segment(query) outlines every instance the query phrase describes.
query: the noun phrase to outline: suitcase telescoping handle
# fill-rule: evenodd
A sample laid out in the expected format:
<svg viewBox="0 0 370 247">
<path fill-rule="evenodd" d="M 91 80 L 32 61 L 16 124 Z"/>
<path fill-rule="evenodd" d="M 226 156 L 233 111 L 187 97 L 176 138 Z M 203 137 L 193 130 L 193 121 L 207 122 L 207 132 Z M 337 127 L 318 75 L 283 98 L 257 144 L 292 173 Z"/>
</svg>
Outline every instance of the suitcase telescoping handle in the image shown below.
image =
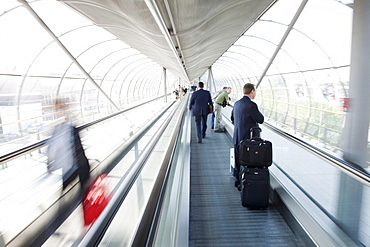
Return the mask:
<svg viewBox="0 0 370 247">
<path fill-rule="evenodd" d="M 262 130 L 260 129 L 262 128 L 257 127 L 254 127 L 250 128 L 250 138 L 253 139 L 259 139 L 261 138 L 261 134 L 260 134 Z"/>
</svg>

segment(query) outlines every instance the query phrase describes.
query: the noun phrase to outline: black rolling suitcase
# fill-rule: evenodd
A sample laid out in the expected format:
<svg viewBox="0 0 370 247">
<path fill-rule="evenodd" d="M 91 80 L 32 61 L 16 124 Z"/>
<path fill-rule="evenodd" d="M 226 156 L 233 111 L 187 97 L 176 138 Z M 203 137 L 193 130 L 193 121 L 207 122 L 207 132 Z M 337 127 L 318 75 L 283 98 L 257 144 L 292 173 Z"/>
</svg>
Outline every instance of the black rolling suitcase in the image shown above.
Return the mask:
<svg viewBox="0 0 370 247">
<path fill-rule="evenodd" d="M 239 149 L 239 159 L 241 166 L 240 178 L 241 188 L 241 201 L 243 206 L 249 209 L 266 209 L 269 204 L 269 194 L 270 180 L 268 166 L 272 165 L 272 145 L 269 141 L 261 139 L 260 136 L 261 128 L 251 128 L 251 139 L 240 142 Z"/>
<path fill-rule="evenodd" d="M 249 209 L 266 209 L 269 204 L 269 189 L 270 185 L 269 170 L 266 168 L 254 168 L 244 167 L 241 172 L 241 201 L 243 206 Z"/>
</svg>

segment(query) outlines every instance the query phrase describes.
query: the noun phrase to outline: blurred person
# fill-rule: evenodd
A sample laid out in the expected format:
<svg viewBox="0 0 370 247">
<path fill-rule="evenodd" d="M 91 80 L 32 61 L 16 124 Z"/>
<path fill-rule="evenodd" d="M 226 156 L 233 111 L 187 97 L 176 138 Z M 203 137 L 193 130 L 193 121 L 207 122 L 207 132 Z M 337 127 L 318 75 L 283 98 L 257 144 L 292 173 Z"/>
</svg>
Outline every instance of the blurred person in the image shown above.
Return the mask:
<svg viewBox="0 0 370 247">
<path fill-rule="evenodd" d="M 175 95 L 175 99 L 178 100 L 179 98 L 179 91 L 176 89 L 173 91 Z"/>
<path fill-rule="evenodd" d="M 212 108 L 212 101 L 210 92 L 208 90 L 204 90 L 204 83 L 200 81 L 198 85 L 199 89 L 199 90 L 195 91 L 192 95 L 189 106 L 189 110 L 192 111 L 194 118 L 195 116 L 196 127 L 197 131 L 198 143 L 202 143 L 202 138 L 205 138 L 206 134 L 207 124 L 207 117 L 210 112 L 209 108 L 209 104 Z"/>
<path fill-rule="evenodd" d="M 253 127 L 257 127 L 264 122 L 264 117 L 261 112 L 260 112 L 256 103 L 252 101 L 256 96 L 256 90 L 254 84 L 248 83 L 243 86 L 243 92 L 244 96 L 239 100 L 235 102 L 231 115 L 231 120 L 234 125 L 233 142 L 234 146 L 235 168 L 234 177 L 235 175 L 235 186 L 240 190 L 239 171 L 240 173 L 239 152 L 239 143 L 243 140 L 250 139 L 250 129 Z"/>
<path fill-rule="evenodd" d="M 48 146 L 47 153 L 48 160 L 47 165 L 48 172 L 53 172 L 61 169 L 63 181 L 63 190 L 78 176 L 81 184 L 81 189 L 82 195 L 87 189 L 87 185 L 90 175 L 90 168 L 89 163 L 84 151 L 78 131 L 71 123 L 66 110 L 66 102 L 61 99 L 57 99 L 55 103 L 55 108 L 57 115 L 61 117 L 61 122 L 56 126 L 47 142 Z"/>
<path fill-rule="evenodd" d="M 216 97 L 214 107 L 215 122 L 214 126 L 215 132 L 224 132 L 224 128 L 223 130 L 220 126 L 222 118 L 222 108 L 227 107 L 225 106 L 229 104 L 229 101 L 230 99 L 228 95 L 231 93 L 231 87 L 224 87 L 222 92 Z"/>
</svg>

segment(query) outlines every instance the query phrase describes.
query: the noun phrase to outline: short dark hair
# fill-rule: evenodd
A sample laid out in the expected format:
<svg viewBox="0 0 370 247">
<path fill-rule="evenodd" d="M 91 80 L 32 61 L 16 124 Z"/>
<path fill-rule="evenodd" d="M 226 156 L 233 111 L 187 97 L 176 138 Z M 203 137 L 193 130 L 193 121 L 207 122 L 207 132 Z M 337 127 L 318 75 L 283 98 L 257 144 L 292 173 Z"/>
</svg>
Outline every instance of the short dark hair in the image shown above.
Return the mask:
<svg viewBox="0 0 370 247">
<path fill-rule="evenodd" d="M 202 88 L 204 87 L 204 83 L 203 82 L 199 82 L 198 85 L 201 89 Z"/>
<path fill-rule="evenodd" d="M 255 91 L 255 85 L 251 83 L 248 83 L 244 85 L 243 88 L 243 93 L 246 94 L 250 94 L 254 89 Z"/>
</svg>

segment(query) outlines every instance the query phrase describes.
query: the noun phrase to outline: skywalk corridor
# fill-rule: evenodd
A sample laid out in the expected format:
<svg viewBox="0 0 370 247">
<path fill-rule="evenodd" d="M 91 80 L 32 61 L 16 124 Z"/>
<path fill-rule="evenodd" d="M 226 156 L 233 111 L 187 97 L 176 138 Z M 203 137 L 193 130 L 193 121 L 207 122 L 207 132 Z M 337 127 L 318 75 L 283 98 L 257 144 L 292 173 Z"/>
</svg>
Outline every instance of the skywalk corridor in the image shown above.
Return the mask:
<svg viewBox="0 0 370 247">
<path fill-rule="evenodd" d="M 370 1 L 362 0 L 134 0 L 0 0 L 0 247 L 34 246 L 38 247 L 93 246 L 157 246 L 164 247 L 256 245 L 279 246 L 370 247 L 370 59 Z M 244 96 L 242 88 L 247 83 L 253 83 L 258 91 L 255 101 L 264 117 L 262 137 L 273 142 L 273 163 L 270 167 L 270 205 L 266 211 L 251 211 L 241 206 L 239 193 L 233 185 L 229 162 L 233 126 L 228 120 L 234 103 Z M 228 133 L 213 133 L 209 124 L 206 138 L 201 145 L 194 141 L 194 120 L 187 109 L 188 99 L 200 81 L 214 98 L 224 87 L 231 87 L 230 106 L 223 108 L 223 123 Z M 63 177 L 79 157 L 71 148 L 81 145 L 67 141 L 68 145 L 60 145 L 68 151 L 60 155 L 50 155 L 52 135 L 62 124 L 73 125 L 80 138 L 91 180 L 83 185 L 78 177 L 63 185 Z M 103 173 L 108 174 L 109 203 L 92 225 L 84 226 L 80 200 L 82 189 L 90 189 L 90 182 Z M 52 167 L 53 157 L 69 158 L 57 170 Z M 64 103 L 64 110 L 58 107 L 57 101 Z M 185 88 L 190 93 L 183 95 Z"/>
</svg>

